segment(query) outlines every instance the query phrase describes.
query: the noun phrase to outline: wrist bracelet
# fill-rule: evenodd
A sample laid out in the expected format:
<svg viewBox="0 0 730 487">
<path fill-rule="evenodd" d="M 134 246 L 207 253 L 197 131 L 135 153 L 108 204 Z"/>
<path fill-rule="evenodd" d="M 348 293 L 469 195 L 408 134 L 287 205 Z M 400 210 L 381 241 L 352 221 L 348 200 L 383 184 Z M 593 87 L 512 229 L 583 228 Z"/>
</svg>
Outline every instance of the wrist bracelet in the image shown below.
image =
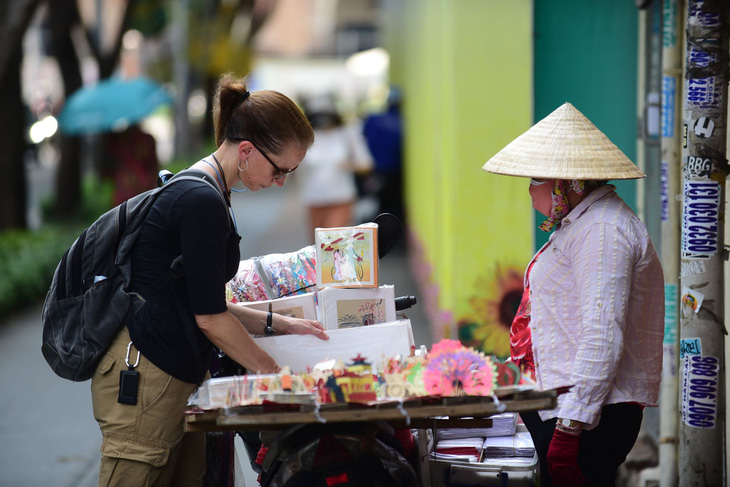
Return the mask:
<svg viewBox="0 0 730 487">
<path fill-rule="evenodd" d="M 272 311 L 268 311 L 267 318 L 267 319 L 264 332 L 265 332 L 265 336 L 270 336 L 274 335 L 275 331 L 273 327 L 273 315 Z"/>
</svg>

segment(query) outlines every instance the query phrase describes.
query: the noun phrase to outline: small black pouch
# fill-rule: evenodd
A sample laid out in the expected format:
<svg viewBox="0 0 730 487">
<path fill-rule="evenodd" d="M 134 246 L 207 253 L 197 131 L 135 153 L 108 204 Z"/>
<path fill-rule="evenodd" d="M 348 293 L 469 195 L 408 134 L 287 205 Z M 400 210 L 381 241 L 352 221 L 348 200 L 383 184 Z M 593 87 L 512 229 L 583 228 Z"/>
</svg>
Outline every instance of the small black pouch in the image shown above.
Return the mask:
<svg viewBox="0 0 730 487">
<path fill-rule="evenodd" d="M 120 376 L 119 393 L 118 402 L 123 404 L 136 405 L 137 401 L 137 395 L 139 383 L 139 371 L 131 370 L 120 370 Z"/>
</svg>

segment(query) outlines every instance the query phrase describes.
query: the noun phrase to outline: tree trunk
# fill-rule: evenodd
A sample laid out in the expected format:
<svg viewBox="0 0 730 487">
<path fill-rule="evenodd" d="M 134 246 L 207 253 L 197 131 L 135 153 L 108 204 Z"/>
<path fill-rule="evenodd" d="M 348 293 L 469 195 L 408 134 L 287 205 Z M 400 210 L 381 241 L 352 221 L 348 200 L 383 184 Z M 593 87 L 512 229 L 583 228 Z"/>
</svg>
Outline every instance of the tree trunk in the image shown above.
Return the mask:
<svg viewBox="0 0 730 487">
<path fill-rule="evenodd" d="M 52 51 L 59 64 L 64 85 L 64 94 L 66 99 L 82 86 L 79 62 L 70 34 L 73 27 L 80 23 L 75 0 L 54 0 L 49 3 L 49 14 L 52 37 Z M 61 150 L 60 160 L 56 174 L 56 184 L 54 212 L 59 216 L 66 217 L 75 213 L 80 206 L 81 198 L 81 144 L 78 136 L 66 136 L 61 132 L 60 146 Z"/>
<path fill-rule="evenodd" d="M 22 38 L 41 0 L 14 0 L 12 1 L 0 2 L 0 45 L 3 49 L 0 49 L 0 79 L 3 78 L 11 67 L 12 61 L 17 49 L 21 49 Z"/>
<path fill-rule="evenodd" d="M 24 160 L 24 153 L 27 147 L 25 135 L 25 116 L 21 92 L 20 68 L 22 57 L 22 38 L 31 20 L 40 0 L 18 0 L 11 2 L 0 2 L 0 46 L 0 86 L 0 131 L 3 135 L 0 153 L 0 230 L 15 228 L 26 228 L 27 224 L 26 210 L 27 194 Z"/>
<path fill-rule="evenodd" d="M 23 229 L 27 227 L 26 206 L 27 193 L 24 160 L 24 155 L 27 145 L 25 134 L 25 117 L 21 93 L 20 67 L 23 49 L 19 46 L 12 55 L 7 57 L 7 74 L 0 79 L 0 104 L 3 108 L 0 112 L 0 132 L 3 136 L 2 150 L 0 150 L 0 194 L 2 194 L 2 203 L 0 203 L 0 231 L 15 228 Z"/>
<path fill-rule="evenodd" d="M 117 66 L 120 57 L 123 37 L 131 18 L 132 11 L 136 0 L 128 0 L 120 22 L 119 30 L 113 46 L 110 52 L 103 52 L 100 46 L 96 43 L 90 30 L 84 29 L 88 44 L 97 63 L 99 68 L 99 78 L 102 79 L 110 78 Z M 73 10 L 77 11 L 75 5 Z"/>
</svg>

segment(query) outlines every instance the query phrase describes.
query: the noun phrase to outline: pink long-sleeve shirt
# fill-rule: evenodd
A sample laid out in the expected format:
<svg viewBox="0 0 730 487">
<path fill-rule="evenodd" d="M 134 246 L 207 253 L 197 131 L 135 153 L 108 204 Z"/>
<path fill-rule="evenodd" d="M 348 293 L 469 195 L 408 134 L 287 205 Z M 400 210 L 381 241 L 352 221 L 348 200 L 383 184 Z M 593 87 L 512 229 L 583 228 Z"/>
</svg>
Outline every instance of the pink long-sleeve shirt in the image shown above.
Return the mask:
<svg viewBox="0 0 730 487">
<path fill-rule="evenodd" d="M 599 423 L 601 407 L 611 403 L 635 402 L 645 406 L 656 406 L 661 376 L 664 321 L 664 296 L 662 267 L 645 226 L 616 193 L 613 185 L 605 185 L 594 190 L 563 219 L 532 268 L 529 278 L 532 312 L 530 324 L 538 385 L 544 390 L 573 385 L 569 393 L 560 395 L 557 409 L 539 412 L 543 420 L 558 417 L 582 421 L 591 429 Z"/>
</svg>

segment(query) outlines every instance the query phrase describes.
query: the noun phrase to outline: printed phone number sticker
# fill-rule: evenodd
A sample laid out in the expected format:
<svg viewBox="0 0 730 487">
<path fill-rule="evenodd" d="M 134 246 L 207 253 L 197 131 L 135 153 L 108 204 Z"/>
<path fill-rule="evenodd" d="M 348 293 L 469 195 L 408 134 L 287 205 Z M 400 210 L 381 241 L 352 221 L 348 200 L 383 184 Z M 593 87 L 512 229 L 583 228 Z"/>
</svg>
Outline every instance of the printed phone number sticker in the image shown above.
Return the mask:
<svg viewBox="0 0 730 487">
<path fill-rule="evenodd" d="M 720 102 L 722 98 L 722 94 L 721 85 L 715 81 L 717 80 L 713 75 L 705 78 L 696 78 L 690 75 L 686 80 L 687 102 L 690 108 L 697 108 L 703 110 L 709 110 L 715 113 L 720 110 Z M 717 39 L 709 39 L 704 39 L 703 47 L 694 45 L 690 47 L 689 58 L 690 71 L 693 68 L 707 68 L 718 63 L 717 55 L 714 52 L 718 43 Z"/>
<path fill-rule="evenodd" d="M 718 369 L 718 359 L 712 356 L 692 355 L 686 355 L 684 361 L 681 414 L 683 422 L 690 427 L 714 429 L 717 423 Z"/>
<path fill-rule="evenodd" d="M 718 181 L 706 180 L 691 180 L 684 183 L 684 197 L 682 227 L 682 258 L 691 259 L 709 259 L 711 255 L 718 254 L 718 234 L 720 210 L 719 206 L 721 189 Z"/>
</svg>

